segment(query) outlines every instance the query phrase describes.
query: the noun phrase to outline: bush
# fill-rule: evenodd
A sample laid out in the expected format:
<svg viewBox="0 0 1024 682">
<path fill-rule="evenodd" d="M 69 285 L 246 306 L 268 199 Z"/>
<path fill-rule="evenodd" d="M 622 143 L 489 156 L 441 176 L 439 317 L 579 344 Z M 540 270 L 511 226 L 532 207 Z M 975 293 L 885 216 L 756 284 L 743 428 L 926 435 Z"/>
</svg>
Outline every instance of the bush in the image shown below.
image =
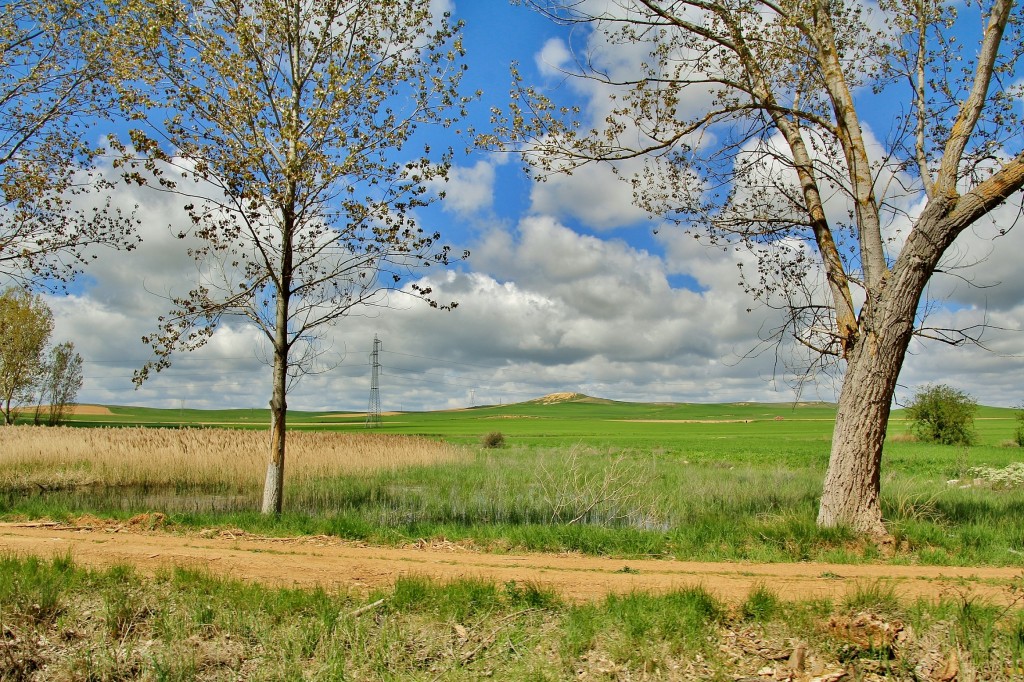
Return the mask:
<svg viewBox="0 0 1024 682">
<path fill-rule="evenodd" d="M 505 437 L 501 432 L 495 431 L 496 432 L 491 432 L 485 435 L 481 438 L 481 445 L 485 448 L 500 448 L 504 446 L 505 442 Z"/>
<path fill-rule="evenodd" d="M 1018 424 L 1016 430 L 1014 439 L 1017 445 L 1024 448 L 1024 404 L 1018 406 L 1017 416 Z"/>
<path fill-rule="evenodd" d="M 977 402 L 967 394 L 949 386 L 941 384 L 925 386 L 919 390 L 906 408 L 907 416 L 912 421 L 911 430 L 920 440 L 948 445 L 970 445 L 975 441 L 974 422 L 974 415 L 977 409 Z"/>
</svg>

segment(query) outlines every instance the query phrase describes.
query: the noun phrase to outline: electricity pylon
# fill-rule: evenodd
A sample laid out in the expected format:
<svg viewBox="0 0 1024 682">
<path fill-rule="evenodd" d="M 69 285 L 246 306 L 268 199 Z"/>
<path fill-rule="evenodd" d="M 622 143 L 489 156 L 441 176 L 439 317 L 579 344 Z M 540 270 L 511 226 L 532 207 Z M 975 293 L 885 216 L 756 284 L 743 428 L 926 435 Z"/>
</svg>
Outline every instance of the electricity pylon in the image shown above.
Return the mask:
<svg viewBox="0 0 1024 682">
<path fill-rule="evenodd" d="M 371 372 L 371 384 L 370 395 L 366 417 L 365 428 L 373 428 L 381 425 L 381 409 L 379 387 L 379 370 L 380 366 L 379 357 L 379 353 L 381 342 L 375 334 L 373 349 L 370 356 Z"/>
</svg>

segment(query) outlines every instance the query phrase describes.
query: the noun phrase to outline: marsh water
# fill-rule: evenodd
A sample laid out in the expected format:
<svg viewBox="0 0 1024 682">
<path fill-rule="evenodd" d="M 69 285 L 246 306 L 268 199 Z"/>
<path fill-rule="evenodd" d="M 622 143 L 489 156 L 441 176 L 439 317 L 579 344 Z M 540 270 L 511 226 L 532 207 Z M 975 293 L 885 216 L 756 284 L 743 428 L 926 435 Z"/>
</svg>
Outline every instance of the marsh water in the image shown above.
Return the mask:
<svg viewBox="0 0 1024 682">
<path fill-rule="evenodd" d="M 161 487 L 141 486 L 120 487 L 108 486 L 85 486 L 81 487 L 58 489 L 40 489 L 20 491 L 4 491 L 0 496 L 0 508 L 7 509 L 33 507 L 65 510 L 69 513 L 94 511 L 98 509 L 138 513 L 149 511 L 159 511 L 169 513 L 216 513 L 259 510 L 260 501 L 259 491 L 243 494 L 213 490 L 182 490 L 172 486 Z"/>
</svg>

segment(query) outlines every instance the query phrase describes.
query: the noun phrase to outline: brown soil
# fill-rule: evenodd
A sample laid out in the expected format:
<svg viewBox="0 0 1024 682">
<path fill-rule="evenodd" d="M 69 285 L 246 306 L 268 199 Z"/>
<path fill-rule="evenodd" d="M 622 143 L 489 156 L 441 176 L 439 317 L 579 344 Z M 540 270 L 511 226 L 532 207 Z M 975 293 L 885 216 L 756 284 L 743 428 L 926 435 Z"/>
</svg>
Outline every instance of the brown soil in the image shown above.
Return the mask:
<svg viewBox="0 0 1024 682">
<path fill-rule="evenodd" d="M 348 412 L 344 413 L 334 413 L 321 415 L 321 418 L 330 419 L 365 419 L 368 414 L 364 412 Z M 401 412 L 389 411 L 382 411 L 380 416 L 397 416 L 402 414 Z"/>
<path fill-rule="evenodd" d="M 70 411 L 75 415 L 87 416 L 108 415 L 112 414 L 111 410 L 106 406 L 78 404 Z"/>
<path fill-rule="evenodd" d="M 749 419 L 632 419 L 610 420 L 608 421 L 615 421 L 639 423 L 662 423 L 685 424 L 716 424 L 739 423 L 749 423 L 757 421 L 766 421 L 766 418 L 757 419 L 751 418 Z M 834 421 L 833 419 L 825 418 L 810 418 L 774 417 L 774 421 Z"/>
<path fill-rule="evenodd" d="M 389 587 L 400 576 L 419 575 L 444 581 L 462 578 L 479 578 L 502 583 L 512 580 L 537 584 L 577 601 L 600 599 L 606 594 L 636 591 L 661 592 L 699 584 L 730 604 L 742 601 L 756 585 L 763 584 L 783 599 L 830 598 L 837 601 L 859 587 L 890 583 L 898 596 L 908 599 L 970 596 L 1005 605 L 1020 597 L 1013 588 L 1020 585 L 1022 573 L 1019 568 L 898 566 L 894 565 L 704 563 L 657 559 L 615 559 L 566 554 L 493 554 L 447 542 L 419 542 L 406 547 L 378 547 L 321 536 L 290 538 L 256 537 L 241 531 L 208 530 L 187 535 L 148 529 L 161 527 L 164 517 L 155 513 L 121 523 L 84 518 L 71 525 L 48 523 L 0 523 L 0 554 L 53 556 L 69 554 L 80 564 L 92 566 L 131 564 L 146 574 L 169 565 L 206 569 L 214 573 L 275 586 L 322 587 L 363 591 Z"/>
</svg>

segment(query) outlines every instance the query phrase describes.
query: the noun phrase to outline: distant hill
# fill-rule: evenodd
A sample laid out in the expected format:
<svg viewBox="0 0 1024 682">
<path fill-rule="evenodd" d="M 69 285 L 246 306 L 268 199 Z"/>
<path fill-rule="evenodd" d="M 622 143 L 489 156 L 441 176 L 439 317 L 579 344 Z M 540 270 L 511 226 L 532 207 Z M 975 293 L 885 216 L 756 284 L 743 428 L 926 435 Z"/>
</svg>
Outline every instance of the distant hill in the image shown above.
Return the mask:
<svg viewBox="0 0 1024 682">
<path fill-rule="evenodd" d="M 531 405 L 552 405 L 568 403 L 577 403 L 599 405 L 656 405 L 668 407 L 686 405 L 701 405 L 705 403 L 680 403 L 668 402 L 646 403 L 634 403 L 595 397 L 575 392 L 556 392 L 518 404 Z M 809 401 L 791 402 L 781 401 L 777 403 L 763 403 L 742 401 L 731 403 L 721 403 L 721 405 L 729 405 L 737 407 L 786 407 L 791 409 L 806 408 L 835 408 L 835 403 L 823 401 Z"/>
<path fill-rule="evenodd" d="M 523 404 L 542 405 L 547 405 L 567 403 L 583 403 L 588 404 L 611 405 L 619 403 L 619 401 L 593 397 L 585 394 L 572 392 L 561 392 L 557 393 L 552 393 L 539 398 L 527 401 Z"/>
</svg>

